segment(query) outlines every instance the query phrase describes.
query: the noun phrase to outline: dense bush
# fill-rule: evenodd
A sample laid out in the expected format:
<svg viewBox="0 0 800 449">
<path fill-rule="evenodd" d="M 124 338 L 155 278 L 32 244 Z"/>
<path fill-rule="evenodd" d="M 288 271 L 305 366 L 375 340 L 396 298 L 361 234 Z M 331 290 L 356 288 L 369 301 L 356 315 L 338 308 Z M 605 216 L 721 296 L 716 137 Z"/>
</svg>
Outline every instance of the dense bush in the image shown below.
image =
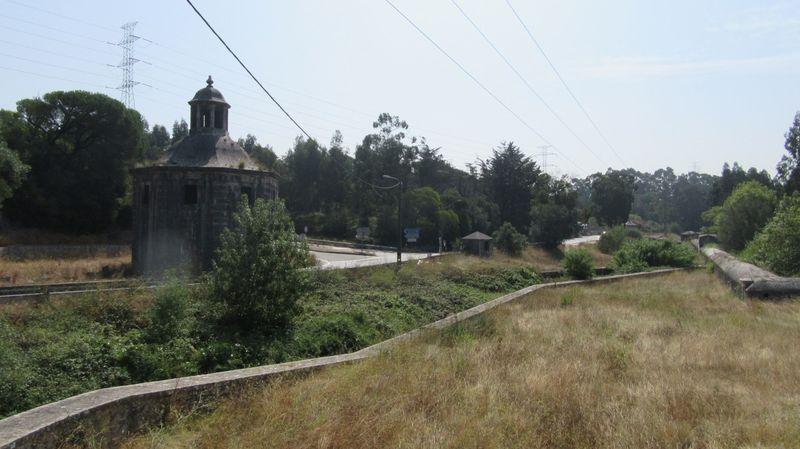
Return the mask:
<svg viewBox="0 0 800 449">
<path fill-rule="evenodd" d="M 578 248 L 566 252 L 563 262 L 564 269 L 569 276 L 575 279 L 588 279 L 592 277 L 594 272 L 594 266 L 593 261 L 588 251 L 582 248 Z"/>
<path fill-rule="evenodd" d="M 304 269 L 308 264 L 308 250 L 305 243 L 297 240 L 294 231 L 294 226 L 282 202 L 257 199 L 251 209 L 243 197 L 239 211 L 234 215 L 235 226 L 222 234 L 220 248 L 217 252 L 209 279 L 209 300 L 213 304 L 217 322 L 226 334 L 259 335 L 269 338 L 285 334 L 293 317 L 297 311 L 297 301 L 309 286 L 308 272 Z"/>
<path fill-rule="evenodd" d="M 542 282 L 540 276 L 528 267 L 517 267 L 515 268 L 491 268 L 483 270 L 459 270 L 455 269 L 446 273 L 447 279 L 478 289 L 489 292 L 499 292 L 516 290 Z"/>
<path fill-rule="evenodd" d="M 495 247 L 510 255 L 515 256 L 521 254 L 527 242 L 527 240 L 525 236 L 517 231 L 510 223 L 506 222 L 493 234 L 494 243 Z"/>
<path fill-rule="evenodd" d="M 688 267 L 693 265 L 695 253 L 689 246 L 667 240 L 640 239 L 625 242 L 621 248 L 613 255 L 613 264 L 615 271 L 625 273 L 640 272 L 652 267 Z"/>
<path fill-rule="evenodd" d="M 783 199 L 774 216 L 747 246 L 743 254 L 744 258 L 763 266 L 779 275 L 788 276 L 800 276 L 800 194 Z"/>
<path fill-rule="evenodd" d="M 224 305 L 209 298 L 213 291 L 207 284 L 188 288 L 174 281 L 155 292 L 111 292 L 74 298 L 58 303 L 0 309 L 0 417 L 93 389 L 328 355 L 355 350 L 477 305 L 502 294 L 540 282 L 539 276 L 527 267 L 510 266 L 504 261 L 481 260 L 481 264 L 462 266 L 445 257 L 430 263 L 404 265 L 398 273 L 393 266 L 341 271 L 308 271 L 314 288 L 299 297 L 287 334 L 268 337 L 259 332 L 237 333 L 219 322 L 220 310 Z"/>
<path fill-rule="evenodd" d="M 333 354 L 350 352 L 365 347 L 377 339 L 378 334 L 374 323 L 370 323 L 365 313 L 358 311 L 346 313 L 335 313 L 327 315 L 315 316 L 301 322 L 295 330 L 294 337 L 295 353 L 307 357 L 318 357 Z"/>
<path fill-rule="evenodd" d="M 191 292 L 180 279 L 171 279 L 167 284 L 157 289 L 153 304 L 146 313 L 148 323 L 144 335 L 149 342 L 162 343 L 181 337 L 185 337 L 190 334 L 192 326 L 192 318 L 190 308 Z"/>
<path fill-rule="evenodd" d="M 772 216 L 776 203 L 775 193 L 766 187 L 755 181 L 751 181 L 739 185 L 723 204 L 716 217 L 716 225 L 718 232 L 718 239 L 725 248 L 736 251 L 741 250 L 769 220 Z"/>
<path fill-rule="evenodd" d="M 618 250 L 622 246 L 626 239 L 636 239 L 641 238 L 641 234 L 638 230 L 621 226 L 615 226 L 601 235 L 597 245 L 599 250 L 605 254 L 612 254 Z"/>
</svg>

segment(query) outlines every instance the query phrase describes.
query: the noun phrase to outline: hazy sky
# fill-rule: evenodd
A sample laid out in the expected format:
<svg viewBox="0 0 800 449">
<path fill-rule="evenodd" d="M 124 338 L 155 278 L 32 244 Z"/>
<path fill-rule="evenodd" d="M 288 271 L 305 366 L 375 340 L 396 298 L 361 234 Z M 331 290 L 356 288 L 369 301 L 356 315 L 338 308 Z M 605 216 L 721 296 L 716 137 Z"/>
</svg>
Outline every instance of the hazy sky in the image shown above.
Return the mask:
<svg viewBox="0 0 800 449">
<path fill-rule="evenodd" d="M 649 171 L 669 165 L 680 173 L 694 169 L 717 174 L 725 160 L 766 169 L 771 173 L 783 153 L 783 137 L 800 105 L 800 0 L 678 0 L 666 1 L 510 0 L 557 68 L 619 154 L 606 145 L 555 76 L 504 0 L 455 0 L 586 146 L 562 125 L 492 50 L 449 0 L 391 0 L 521 118 L 553 144 L 560 155 L 548 158 L 553 172 L 581 176 L 610 167 L 632 167 Z M 335 129 L 342 130 L 347 148 L 353 151 L 380 112 L 388 112 L 409 122 L 411 135 L 423 136 L 457 167 L 487 156 L 500 141 L 516 141 L 531 156 L 545 143 L 463 73 L 382 0 L 194 1 L 201 11 L 307 131 L 327 145 Z M 48 0 L 0 0 L 0 108 L 14 108 L 17 100 L 56 90 L 81 89 L 100 91 L 116 97 L 122 73 L 112 66 L 121 60 L 121 49 L 105 42 L 121 39 L 123 22 L 138 21 L 135 33 L 153 42 L 137 41 L 134 52 L 143 61 L 135 65 L 134 79 L 150 85 L 136 87 L 136 108 L 152 123 L 170 125 L 175 119 L 188 118 L 188 101 L 210 73 L 232 107 L 230 132 L 235 138 L 251 133 L 283 155 L 298 132 L 243 72 L 184 1 Z"/>
</svg>

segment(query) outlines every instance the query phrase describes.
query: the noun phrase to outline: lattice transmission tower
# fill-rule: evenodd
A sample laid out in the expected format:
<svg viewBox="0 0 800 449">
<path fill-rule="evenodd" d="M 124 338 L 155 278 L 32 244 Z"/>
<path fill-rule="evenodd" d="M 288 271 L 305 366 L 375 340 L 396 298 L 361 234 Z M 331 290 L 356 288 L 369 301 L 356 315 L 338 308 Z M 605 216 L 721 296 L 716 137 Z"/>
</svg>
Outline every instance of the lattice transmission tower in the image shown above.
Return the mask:
<svg viewBox="0 0 800 449">
<path fill-rule="evenodd" d="M 133 79 L 133 66 L 141 60 L 134 58 L 134 43 L 141 38 L 133 33 L 138 22 L 129 22 L 120 27 L 124 32 L 123 37 L 119 42 L 115 43 L 109 42 L 109 44 L 122 48 L 123 54 L 121 62 L 114 67 L 121 69 L 122 73 L 122 83 L 115 88 L 120 91 L 120 99 L 127 108 L 135 108 L 134 86 L 141 84 Z"/>
<path fill-rule="evenodd" d="M 548 164 L 548 156 L 556 156 L 558 154 L 547 151 L 552 148 L 552 145 L 543 145 L 538 147 L 541 152 L 536 154 L 540 159 L 542 168 L 544 172 L 550 174 L 549 171 L 550 166 L 555 164 Z"/>
</svg>

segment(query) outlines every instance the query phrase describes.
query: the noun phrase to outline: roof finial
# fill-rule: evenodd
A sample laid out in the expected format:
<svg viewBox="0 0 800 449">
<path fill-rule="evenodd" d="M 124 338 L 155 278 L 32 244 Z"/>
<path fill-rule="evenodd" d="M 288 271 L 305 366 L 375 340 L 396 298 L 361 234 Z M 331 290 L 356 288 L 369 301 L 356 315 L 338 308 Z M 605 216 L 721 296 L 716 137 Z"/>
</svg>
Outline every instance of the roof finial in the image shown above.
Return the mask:
<svg viewBox="0 0 800 449">
<path fill-rule="evenodd" d="M 212 87 L 214 82 L 210 74 L 207 80 L 208 87 Z"/>
</svg>

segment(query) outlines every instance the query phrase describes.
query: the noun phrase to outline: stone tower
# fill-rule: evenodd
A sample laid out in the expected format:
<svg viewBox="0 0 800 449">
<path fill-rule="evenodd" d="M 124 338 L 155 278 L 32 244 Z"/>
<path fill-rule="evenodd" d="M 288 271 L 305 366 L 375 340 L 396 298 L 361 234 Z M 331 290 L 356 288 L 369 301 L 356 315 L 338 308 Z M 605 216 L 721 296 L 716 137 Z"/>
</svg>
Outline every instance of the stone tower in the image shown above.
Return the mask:
<svg viewBox="0 0 800 449">
<path fill-rule="evenodd" d="M 172 268 L 187 268 L 195 272 L 209 269 L 223 229 L 233 225 L 233 216 L 243 195 L 252 203 L 256 198 L 275 199 L 278 194 L 276 177 L 272 172 L 259 169 L 240 145 L 228 135 L 228 112 L 230 107 L 219 90 L 213 87 L 213 81 L 209 75 L 206 87 L 198 91 L 190 102 L 190 134 L 171 146 L 164 157 L 153 165 L 134 169 L 133 219 L 134 237 L 132 251 L 133 267 L 138 274 L 155 275 Z"/>
</svg>

